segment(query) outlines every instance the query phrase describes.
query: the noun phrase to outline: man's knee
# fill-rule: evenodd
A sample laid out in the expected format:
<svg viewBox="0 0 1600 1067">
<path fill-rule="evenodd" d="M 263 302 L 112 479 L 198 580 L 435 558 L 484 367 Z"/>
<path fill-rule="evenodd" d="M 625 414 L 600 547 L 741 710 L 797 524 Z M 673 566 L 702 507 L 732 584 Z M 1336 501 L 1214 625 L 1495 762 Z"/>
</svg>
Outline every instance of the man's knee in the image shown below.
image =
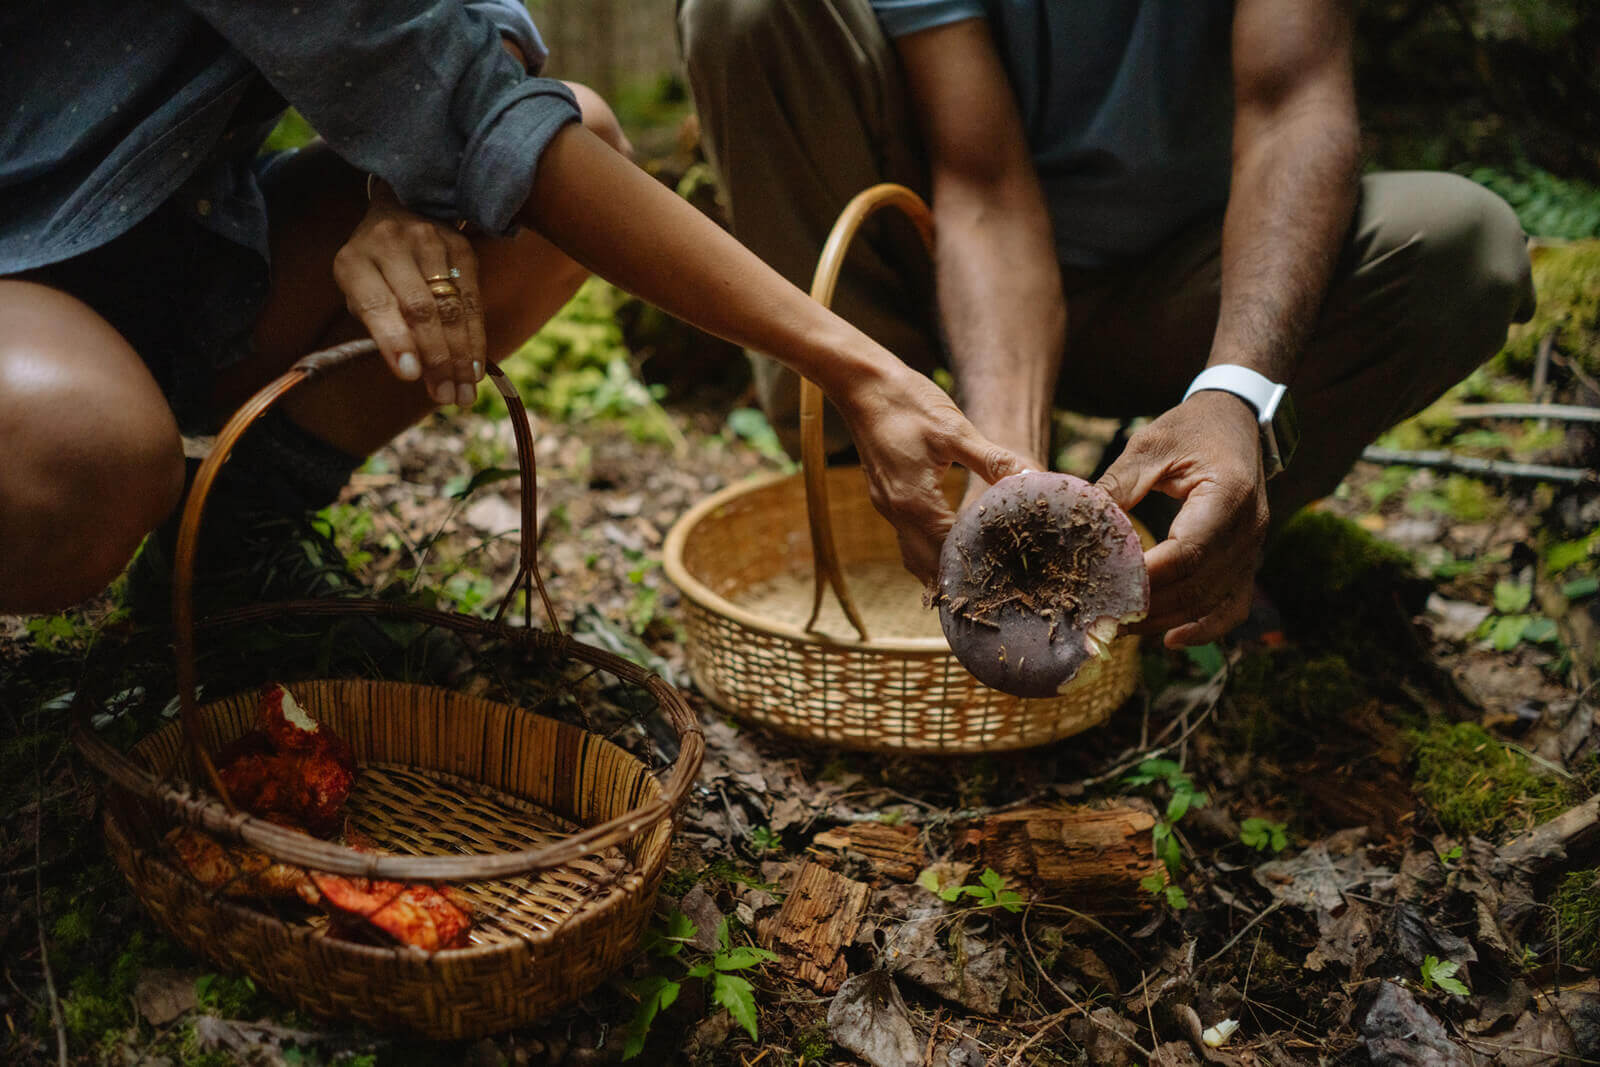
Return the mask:
<svg viewBox="0 0 1600 1067">
<path fill-rule="evenodd" d="M 678 18 L 681 49 L 692 80 L 700 71 L 734 64 L 760 64 L 760 51 L 773 36 L 776 18 L 785 0 L 680 0 Z"/>
<path fill-rule="evenodd" d="M 1416 316 L 1454 334 L 1461 356 L 1477 364 L 1500 348 L 1510 323 L 1528 320 L 1534 309 L 1534 296 L 1526 237 L 1515 214 L 1501 197 L 1462 176 L 1443 173 L 1380 175 L 1367 179 L 1386 189 L 1382 207 L 1387 231 L 1417 244 L 1419 259 L 1411 282 Z"/>
</svg>

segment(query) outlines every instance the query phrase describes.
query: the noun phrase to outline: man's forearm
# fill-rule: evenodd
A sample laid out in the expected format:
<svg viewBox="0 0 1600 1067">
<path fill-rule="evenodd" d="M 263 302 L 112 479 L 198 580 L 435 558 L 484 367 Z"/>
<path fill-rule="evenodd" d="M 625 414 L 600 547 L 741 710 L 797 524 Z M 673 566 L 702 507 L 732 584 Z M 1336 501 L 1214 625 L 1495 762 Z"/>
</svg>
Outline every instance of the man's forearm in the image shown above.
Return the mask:
<svg viewBox="0 0 1600 1067">
<path fill-rule="evenodd" d="M 1221 309 L 1209 363 L 1241 363 L 1280 383 L 1292 379 L 1302 345 L 1310 334 L 1353 215 L 1358 185 L 1357 129 L 1353 113 L 1306 108 L 1255 135 L 1237 151 L 1230 200 L 1223 228 Z"/>
<path fill-rule="evenodd" d="M 1066 337 L 1067 314 L 1049 219 L 1036 187 L 1008 191 L 954 182 L 938 183 L 933 187 L 937 242 L 937 277 L 939 306 L 960 402 L 967 416 L 986 436 L 1039 462 L 1049 464 L 1049 420 Z"/>
</svg>

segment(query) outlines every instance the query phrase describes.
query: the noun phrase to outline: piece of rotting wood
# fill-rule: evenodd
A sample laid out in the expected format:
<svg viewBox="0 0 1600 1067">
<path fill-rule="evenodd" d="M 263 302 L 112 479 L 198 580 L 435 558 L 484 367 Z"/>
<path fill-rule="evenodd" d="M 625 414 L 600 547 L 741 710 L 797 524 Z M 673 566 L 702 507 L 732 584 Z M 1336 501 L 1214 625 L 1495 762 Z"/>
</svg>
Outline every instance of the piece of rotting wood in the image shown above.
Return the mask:
<svg viewBox="0 0 1600 1067">
<path fill-rule="evenodd" d="M 928 857 L 922 846 L 918 828 L 908 824 L 863 823 L 831 828 L 816 835 L 809 850 L 817 862 L 837 871 L 843 860 L 856 857 L 865 862 L 875 875 L 874 885 L 886 880 L 905 883 L 913 881 L 928 863 Z"/>
<path fill-rule="evenodd" d="M 1152 875 L 1164 875 L 1164 866 L 1154 853 L 1152 835 L 1155 819 L 1149 812 L 1128 806 L 1102 809 L 1037 807 L 999 813 L 967 827 L 963 840 L 977 852 L 979 863 L 1009 878 L 1026 882 L 1034 898 L 1062 903 L 1090 915 L 1135 914 L 1150 907 L 1155 896 L 1141 889 L 1140 881 Z"/>
<path fill-rule="evenodd" d="M 807 862 L 799 871 L 777 916 L 760 927 L 761 942 L 794 964 L 797 976 L 826 995 L 836 991 L 848 975 L 848 965 L 842 950 L 853 940 L 867 909 L 870 890 L 866 884 L 842 876 L 816 863 Z"/>
<path fill-rule="evenodd" d="M 1585 852 L 1600 845 L 1600 794 L 1582 803 L 1518 836 L 1499 848 L 1495 860 L 1508 866 L 1536 872 L 1563 863 L 1571 853 Z"/>
</svg>

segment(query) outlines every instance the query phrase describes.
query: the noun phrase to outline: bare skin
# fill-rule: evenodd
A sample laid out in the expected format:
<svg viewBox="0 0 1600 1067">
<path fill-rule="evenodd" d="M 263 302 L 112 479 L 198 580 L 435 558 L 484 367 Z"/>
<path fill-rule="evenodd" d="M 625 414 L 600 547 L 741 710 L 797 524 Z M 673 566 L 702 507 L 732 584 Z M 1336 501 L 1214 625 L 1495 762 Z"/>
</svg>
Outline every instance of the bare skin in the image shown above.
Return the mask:
<svg viewBox="0 0 1600 1067">
<path fill-rule="evenodd" d="M 984 21 L 971 20 L 910 35 L 897 42 L 928 150 L 936 222 L 940 311 L 965 408 L 980 432 L 1038 462 L 1043 460 L 1055 380 L 1072 358 L 1063 341 L 1068 312 L 1042 199 L 1012 98 Z M 1351 67 L 1351 14 L 1344 0 L 1308 5 L 1282 0 L 1240 0 L 1233 29 L 1235 121 L 1231 196 L 1224 221 L 1221 312 L 1207 363 L 1242 363 L 1277 381 L 1291 381 L 1355 209 L 1357 126 Z M 1268 524 L 1268 498 L 1253 411 L 1230 394 L 1206 392 L 1170 410 L 1137 433 L 1099 483 L 1126 509 L 1154 489 L 1184 501 L 1167 539 L 1147 552 L 1152 608 L 1137 632 L 1163 633 L 1170 647 L 1213 641 L 1244 620 Z M 1072 367 L 1070 374 L 1105 386 L 1096 392 L 1148 395 L 1154 381 L 1177 393 L 1201 366 L 1199 353 L 1174 353 L 1170 368 Z M 1271 494 L 1273 512 L 1286 516 L 1308 499 L 1306 486 L 1285 475 Z"/>
</svg>

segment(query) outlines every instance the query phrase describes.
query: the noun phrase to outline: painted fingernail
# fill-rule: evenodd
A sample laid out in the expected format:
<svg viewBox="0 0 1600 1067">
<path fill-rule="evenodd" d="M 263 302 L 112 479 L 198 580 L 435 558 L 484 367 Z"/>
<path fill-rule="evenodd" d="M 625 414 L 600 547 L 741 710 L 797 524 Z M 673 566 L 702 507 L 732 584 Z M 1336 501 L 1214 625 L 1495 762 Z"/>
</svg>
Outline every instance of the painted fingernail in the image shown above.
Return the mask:
<svg viewBox="0 0 1600 1067">
<path fill-rule="evenodd" d="M 473 377 L 475 381 L 482 380 L 484 373 L 483 364 L 479 361 L 473 361 L 471 365 Z"/>
<path fill-rule="evenodd" d="M 398 358 L 397 364 L 398 375 L 405 380 L 415 380 L 420 377 L 421 367 L 417 357 L 412 352 L 402 352 Z"/>
<path fill-rule="evenodd" d="M 457 403 L 461 408 L 470 407 L 475 401 L 477 392 L 473 385 L 459 382 L 456 388 L 457 396 Z"/>
</svg>

